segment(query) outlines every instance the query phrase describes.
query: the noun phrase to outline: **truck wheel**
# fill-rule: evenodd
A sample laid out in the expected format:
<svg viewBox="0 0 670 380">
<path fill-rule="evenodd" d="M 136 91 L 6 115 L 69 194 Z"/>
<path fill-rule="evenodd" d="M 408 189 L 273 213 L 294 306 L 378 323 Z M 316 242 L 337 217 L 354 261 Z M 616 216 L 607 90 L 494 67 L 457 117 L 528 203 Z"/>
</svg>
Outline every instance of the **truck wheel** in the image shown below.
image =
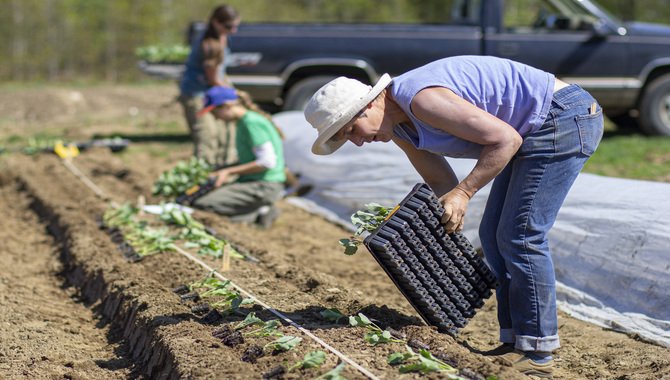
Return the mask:
<svg viewBox="0 0 670 380">
<path fill-rule="evenodd" d="M 640 107 L 640 113 L 639 120 L 642 130 L 649 135 L 653 135 L 670 136 L 670 75 L 664 75 L 651 82 L 645 91 Z"/>
<path fill-rule="evenodd" d="M 321 88 L 321 87 L 335 78 L 334 76 L 316 76 L 314 77 L 309 77 L 299 81 L 290 88 L 286 96 L 283 108 L 284 111 L 291 110 L 304 110 L 309 100 L 315 92 Z"/>
</svg>

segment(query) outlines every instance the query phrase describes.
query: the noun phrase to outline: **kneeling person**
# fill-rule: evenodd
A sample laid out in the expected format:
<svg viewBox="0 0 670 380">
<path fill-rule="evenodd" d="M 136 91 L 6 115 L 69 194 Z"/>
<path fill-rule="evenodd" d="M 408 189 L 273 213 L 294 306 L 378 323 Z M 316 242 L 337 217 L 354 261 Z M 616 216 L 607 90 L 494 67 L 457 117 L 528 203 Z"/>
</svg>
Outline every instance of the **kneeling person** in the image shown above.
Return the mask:
<svg viewBox="0 0 670 380">
<path fill-rule="evenodd" d="M 235 143 L 238 154 L 238 163 L 213 172 L 212 176 L 216 178 L 215 189 L 194 202 L 195 207 L 214 211 L 222 215 L 229 216 L 233 222 L 255 222 L 267 228 L 278 214 L 274 202 L 281 197 L 286 179 L 283 150 L 280 132 L 268 116 L 262 115 L 260 110 L 256 110 L 248 96 L 230 87 L 216 86 L 206 92 L 205 105 L 198 115 L 203 115 L 211 111 L 215 118 L 235 123 L 236 133 Z M 233 176 L 238 176 L 233 182 L 229 181 Z"/>
</svg>

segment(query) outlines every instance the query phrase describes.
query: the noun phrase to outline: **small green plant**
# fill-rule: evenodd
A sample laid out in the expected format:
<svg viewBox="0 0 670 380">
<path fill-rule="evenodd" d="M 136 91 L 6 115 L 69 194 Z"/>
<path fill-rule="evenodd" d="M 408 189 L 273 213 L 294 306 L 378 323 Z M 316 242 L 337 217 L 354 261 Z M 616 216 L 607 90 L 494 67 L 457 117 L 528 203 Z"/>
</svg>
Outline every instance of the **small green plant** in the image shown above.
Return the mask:
<svg viewBox="0 0 670 380">
<path fill-rule="evenodd" d="M 321 351 L 312 351 L 305 355 L 304 359 L 295 363 L 295 364 L 288 368 L 288 372 L 298 369 L 304 369 L 317 368 L 321 366 L 325 362 L 326 358 L 325 352 Z"/>
<path fill-rule="evenodd" d="M 253 325 L 264 325 L 265 323 L 264 321 L 259 318 L 255 315 L 255 312 L 250 312 L 245 318 L 243 321 L 235 325 L 234 330 L 240 330 Z"/>
<path fill-rule="evenodd" d="M 189 287 L 191 290 L 202 289 L 207 289 L 199 294 L 202 299 L 213 298 L 217 300 L 210 303 L 210 306 L 220 312 L 227 314 L 231 314 L 237 312 L 240 306 L 253 303 L 252 299 L 244 299 L 238 291 L 232 288 L 230 280 L 223 281 L 209 276 L 200 281 L 190 284 Z"/>
<path fill-rule="evenodd" d="M 112 206 L 105 210 L 103 217 L 103 222 L 105 226 L 110 227 L 119 227 L 128 225 L 134 223 L 134 216 L 140 211 L 129 203 L 124 204 L 116 207 Z"/>
<path fill-rule="evenodd" d="M 187 161 L 180 161 L 171 169 L 162 173 L 154 184 L 152 190 L 152 195 L 158 195 L 170 198 L 175 198 L 193 186 L 205 184 L 212 169 L 204 160 L 193 157 Z"/>
<path fill-rule="evenodd" d="M 400 365 L 399 369 L 400 373 L 420 372 L 424 374 L 438 372 L 445 373 L 448 379 L 459 380 L 467 380 L 462 377 L 458 376 L 458 370 L 452 367 L 446 363 L 436 358 L 427 350 L 421 349 L 418 354 L 412 350 L 409 346 L 406 346 L 407 352 L 402 353 L 398 352 L 392 354 L 388 357 L 387 362 L 392 365 Z"/>
<path fill-rule="evenodd" d="M 350 325 L 356 327 L 364 327 L 368 330 L 364 336 L 364 340 L 373 345 L 390 342 L 403 343 L 406 341 L 394 338 L 388 330 L 383 330 L 378 326 L 372 322 L 362 313 L 358 313 L 358 316 L 350 316 L 349 321 Z"/>
<path fill-rule="evenodd" d="M 169 210 L 163 209 L 160 219 L 169 224 L 183 227 L 178 237 L 187 241 L 185 245 L 186 248 L 198 248 L 197 254 L 212 256 L 216 258 L 222 257 L 224 249 L 227 245 L 230 253 L 231 258 L 244 259 L 245 257 L 230 246 L 228 242 L 212 235 L 208 232 L 203 224 L 197 221 L 187 212 L 176 208 L 173 208 Z"/>
<path fill-rule="evenodd" d="M 346 378 L 341 375 L 341 373 L 344 369 L 346 365 L 345 364 L 344 362 L 340 362 L 336 367 L 320 376 L 315 380 L 346 380 Z"/>
<path fill-rule="evenodd" d="M 196 221 L 191 214 L 185 211 L 181 210 L 177 208 L 173 208 L 169 210 L 163 210 L 160 216 L 160 219 L 170 224 L 172 224 L 189 229 L 195 229 L 204 230 L 205 226 L 201 223 Z"/>
<path fill-rule="evenodd" d="M 267 344 L 263 347 L 265 351 L 266 350 L 273 352 L 284 352 L 292 349 L 298 345 L 302 340 L 303 338 L 286 335 L 287 336 L 282 336 L 271 342 Z"/>
<path fill-rule="evenodd" d="M 328 308 L 330 309 L 325 309 L 321 311 L 319 313 L 322 318 L 328 321 L 336 324 L 342 319 L 348 318 L 337 309 L 335 308 Z"/>
<path fill-rule="evenodd" d="M 380 205 L 376 203 L 369 203 L 364 206 L 366 210 L 359 210 L 351 216 L 351 220 L 356 229 L 354 233 L 350 238 L 340 239 L 339 242 L 345 249 L 344 253 L 347 255 L 351 255 L 355 254 L 362 243 L 362 239 L 361 235 L 365 233 L 374 231 L 389 215 L 392 209 Z"/>
<path fill-rule="evenodd" d="M 174 238 L 168 236 L 168 231 L 165 229 L 154 229 L 149 227 L 144 224 L 135 224 L 136 228 L 134 228 L 124 235 L 129 244 L 133 247 L 139 256 L 146 256 L 175 250 Z"/>
<path fill-rule="evenodd" d="M 247 332 L 242 335 L 246 336 L 258 337 L 277 336 L 283 336 L 282 332 L 278 330 L 282 325 L 278 319 L 273 319 L 266 322 L 262 322 L 262 324 L 259 324 L 261 327 L 257 329 Z"/>
<path fill-rule="evenodd" d="M 212 256 L 219 259 L 223 254 L 223 251 L 228 243 L 224 240 L 218 239 L 202 229 L 190 228 L 192 229 L 184 229 L 180 237 L 188 241 L 185 245 L 186 248 L 198 248 L 198 254 Z M 245 257 L 228 245 L 228 247 L 231 257 L 239 259 L 244 259 Z"/>
<path fill-rule="evenodd" d="M 64 145 L 65 144 L 62 139 L 58 138 L 40 137 L 30 137 L 28 140 L 28 145 L 22 149 L 23 153 L 30 155 L 36 154 L 45 151 L 53 150 L 54 146 L 61 141 Z"/>
</svg>

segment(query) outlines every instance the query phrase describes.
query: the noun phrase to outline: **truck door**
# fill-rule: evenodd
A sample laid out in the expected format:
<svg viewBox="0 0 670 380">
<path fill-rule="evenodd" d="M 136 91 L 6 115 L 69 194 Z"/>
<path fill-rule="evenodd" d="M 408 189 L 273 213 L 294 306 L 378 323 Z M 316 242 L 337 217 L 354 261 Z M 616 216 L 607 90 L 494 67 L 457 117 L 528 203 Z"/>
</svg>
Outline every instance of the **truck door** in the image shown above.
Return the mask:
<svg viewBox="0 0 670 380">
<path fill-rule="evenodd" d="M 484 54 L 507 58 L 522 62 L 566 78 L 574 83 L 587 85 L 583 87 L 601 86 L 621 88 L 627 68 L 627 51 L 623 40 L 625 37 L 618 34 L 616 27 L 611 24 L 605 25 L 602 15 L 596 15 L 582 6 L 578 0 L 505 0 L 503 8 L 502 26 L 484 27 L 485 34 L 483 44 Z M 491 0 L 492 4 L 499 0 Z"/>
</svg>

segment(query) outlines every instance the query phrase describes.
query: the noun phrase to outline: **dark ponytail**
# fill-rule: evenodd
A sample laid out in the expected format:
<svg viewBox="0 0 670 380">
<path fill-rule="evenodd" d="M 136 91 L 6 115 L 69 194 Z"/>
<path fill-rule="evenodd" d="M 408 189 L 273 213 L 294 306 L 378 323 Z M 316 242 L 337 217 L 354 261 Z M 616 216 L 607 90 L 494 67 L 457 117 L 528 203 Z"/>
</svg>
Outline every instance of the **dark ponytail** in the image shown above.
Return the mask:
<svg viewBox="0 0 670 380">
<path fill-rule="evenodd" d="M 239 18 L 239 13 L 233 7 L 229 5 L 224 4 L 215 8 L 212 12 L 209 19 L 207 29 L 205 33 L 204 38 L 218 38 L 220 37 L 213 25 L 214 20 L 223 25 L 229 24 L 233 22 Z"/>
</svg>

